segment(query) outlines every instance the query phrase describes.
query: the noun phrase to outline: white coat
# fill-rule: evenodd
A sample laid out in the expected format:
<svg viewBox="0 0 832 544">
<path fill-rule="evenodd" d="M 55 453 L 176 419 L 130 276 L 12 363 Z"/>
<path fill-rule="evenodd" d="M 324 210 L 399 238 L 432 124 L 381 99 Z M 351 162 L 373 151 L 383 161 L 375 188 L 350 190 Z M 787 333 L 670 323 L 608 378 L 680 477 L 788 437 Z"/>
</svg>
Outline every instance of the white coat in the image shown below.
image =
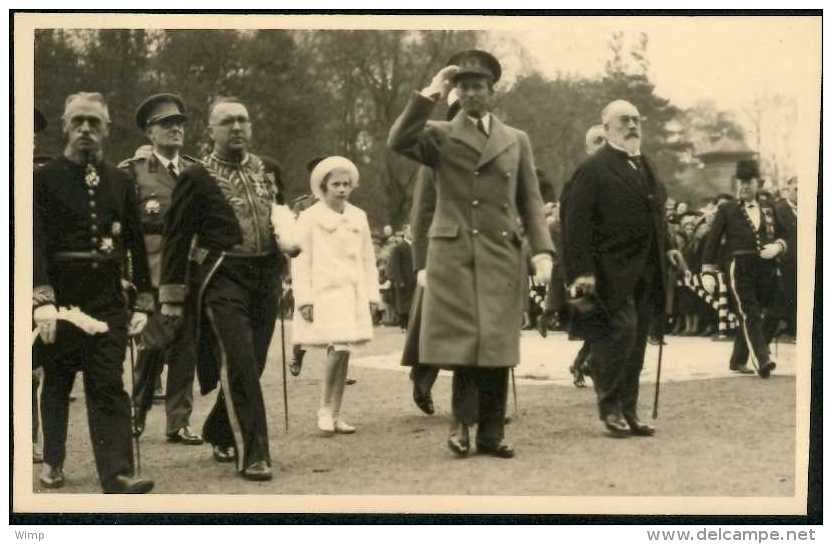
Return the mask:
<svg viewBox="0 0 832 544">
<path fill-rule="evenodd" d="M 297 344 L 317 346 L 366 342 L 372 338 L 373 330 L 369 304 L 380 302 L 376 261 L 366 213 L 357 207 L 347 203 L 343 213 L 336 212 L 321 201 L 302 212 L 297 222 L 297 231 L 301 252 L 292 262 L 292 280 L 296 310 L 293 319 L 293 342 Z M 299 309 L 306 304 L 313 305 L 313 319 L 311 323 L 303 319 Z"/>
</svg>

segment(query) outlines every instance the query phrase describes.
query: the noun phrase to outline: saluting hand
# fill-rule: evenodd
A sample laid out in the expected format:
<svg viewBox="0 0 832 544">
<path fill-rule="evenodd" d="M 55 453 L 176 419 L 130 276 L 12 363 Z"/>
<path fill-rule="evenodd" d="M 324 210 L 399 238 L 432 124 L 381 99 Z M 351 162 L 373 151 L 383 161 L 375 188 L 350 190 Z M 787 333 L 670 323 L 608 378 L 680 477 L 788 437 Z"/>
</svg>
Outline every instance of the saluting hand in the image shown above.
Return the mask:
<svg viewBox="0 0 832 544">
<path fill-rule="evenodd" d="M 439 95 L 439 100 L 444 102 L 453 85 L 452 79 L 459 70 L 459 67 L 455 65 L 450 65 L 441 69 L 434 77 L 429 86 L 422 91 L 423 94 L 427 96 Z"/>
</svg>

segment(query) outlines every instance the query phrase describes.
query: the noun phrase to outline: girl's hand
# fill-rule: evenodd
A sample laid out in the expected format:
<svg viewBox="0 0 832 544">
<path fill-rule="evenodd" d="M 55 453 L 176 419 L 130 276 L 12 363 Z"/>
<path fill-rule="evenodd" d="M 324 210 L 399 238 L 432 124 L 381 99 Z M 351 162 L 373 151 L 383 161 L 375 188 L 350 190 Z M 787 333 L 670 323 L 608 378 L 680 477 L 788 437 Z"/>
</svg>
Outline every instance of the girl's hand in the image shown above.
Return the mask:
<svg viewBox="0 0 832 544">
<path fill-rule="evenodd" d="M 299 309 L 304 320 L 309 322 L 313 322 L 313 305 L 308 304 L 300 307 Z"/>
</svg>

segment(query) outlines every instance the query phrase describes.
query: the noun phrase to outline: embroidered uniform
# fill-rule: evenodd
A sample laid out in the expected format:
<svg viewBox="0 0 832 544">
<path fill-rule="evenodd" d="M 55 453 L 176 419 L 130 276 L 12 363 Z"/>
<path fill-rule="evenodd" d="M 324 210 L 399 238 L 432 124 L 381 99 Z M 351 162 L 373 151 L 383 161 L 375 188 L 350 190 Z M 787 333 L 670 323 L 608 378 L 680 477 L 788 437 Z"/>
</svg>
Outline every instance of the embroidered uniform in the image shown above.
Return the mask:
<svg viewBox="0 0 832 544">
<path fill-rule="evenodd" d="M 283 203 L 279 166 L 273 161 L 248 153 L 240 163 L 225 161 L 213 154 L 183 172 L 173 193 L 171 207 L 165 219 L 161 282 L 159 293 L 160 303 L 182 304 L 186 299 L 186 285 L 191 286 L 185 316 L 186 334 L 190 334 L 202 393 L 206 394 L 221 382 L 221 390 L 203 428 L 203 438 L 215 446 L 236 448 L 239 471 L 259 461 L 270 463 L 265 410 L 259 378 L 263 371 L 276 319 L 281 273 L 284 267 L 273 234 L 270 216 L 272 203 Z"/>
<path fill-rule="evenodd" d="M 128 314 L 121 284 L 124 265 L 129 260 L 133 273 L 133 280 L 140 293 L 136 303 L 137 310 L 150 311 L 153 305 L 147 262 L 135 200 L 135 189 L 121 171 L 104 162 L 82 166 L 62 157 L 51 161 L 35 171 L 34 266 L 34 307 L 46 304 L 77 306 L 85 313 L 108 324 L 109 330 L 104 334 L 86 335 L 73 327 L 59 327 L 55 344 L 35 343 L 33 357 L 44 365 L 45 379 L 41 401 L 44 442 L 44 461 L 52 467 L 62 467 L 66 454 L 69 397 L 77 370 L 83 371 L 90 434 L 98 473 L 104 492 L 117 488 L 117 477 L 133 474 L 133 456 L 130 432 L 130 400 L 124 389 L 122 377 L 127 338 Z"/>
<path fill-rule="evenodd" d="M 736 337 L 729 367 L 733 370 L 744 369 L 749 357 L 761 376 L 766 377 L 774 367 L 768 347 L 774 335 L 778 322 L 774 310 L 779 284 L 776 259 L 762 259 L 760 252 L 767 243 L 778 243 L 786 250 L 783 228 L 771 206 L 756 202 L 730 201 L 720 206 L 708 236 L 703 254 L 703 272 L 716 271 L 718 267 L 721 239 L 725 236 L 725 252 L 730 256 L 725 273 L 729 280 L 729 285 L 740 321 L 741 330 Z"/>
</svg>

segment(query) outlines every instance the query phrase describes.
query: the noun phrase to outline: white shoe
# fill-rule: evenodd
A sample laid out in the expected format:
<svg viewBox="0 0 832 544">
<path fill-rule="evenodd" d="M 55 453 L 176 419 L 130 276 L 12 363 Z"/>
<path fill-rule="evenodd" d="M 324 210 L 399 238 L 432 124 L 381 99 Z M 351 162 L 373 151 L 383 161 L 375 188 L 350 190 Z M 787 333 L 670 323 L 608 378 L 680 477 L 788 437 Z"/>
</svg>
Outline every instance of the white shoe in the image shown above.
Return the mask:
<svg viewBox="0 0 832 544">
<path fill-rule="evenodd" d="M 341 420 L 337 420 L 334 427 L 336 433 L 345 434 L 351 434 L 356 432 L 356 427 L 352 426 Z"/>
<path fill-rule="evenodd" d="M 322 413 L 318 413 L 318 427 L 320 431 L 327 433 L 332 433 L 336 432 L 336 425 L 334 420 L 330 414 Z"/>
</svg>

